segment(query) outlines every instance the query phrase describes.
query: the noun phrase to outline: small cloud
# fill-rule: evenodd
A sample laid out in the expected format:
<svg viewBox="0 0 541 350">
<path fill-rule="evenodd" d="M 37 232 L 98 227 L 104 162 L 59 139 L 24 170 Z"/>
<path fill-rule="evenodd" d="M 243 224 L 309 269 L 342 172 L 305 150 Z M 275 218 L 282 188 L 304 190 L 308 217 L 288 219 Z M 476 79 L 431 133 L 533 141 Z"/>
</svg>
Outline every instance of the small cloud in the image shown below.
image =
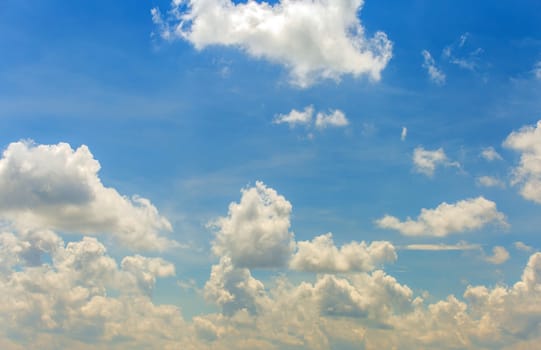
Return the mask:
<svg viewBox="0 0 541 350">
<path fill-rule="evenodd" d="M 406 236 L 426 236 L 443 237 L 453 233 L 459 233 L 479 229 L 490 223 L 498 224 L 504 227 L 508 226 L 504 214 L 498 211 L 495 203 L 482 197 L 478 197 L 459 201 L 451 204 L 444 202 L 434 209 L 422 209 L 416 220 L 407 217 L 403 222 L 396 217 L 390 215 L 386 215 L 382 218 L 376 221 L 376 225 L 382 228 L 395 230 Z"/>
<path fill-rule="evenodd" d="M 476 250 L 480 249 L 480 244 L 469 244 L 464 242 L 460 242 L 457 244 L 417 244 L 407 245 L 402 248 L 404 250 L 427 251 L 459 251 L 472 250 Z"/>
<path fill-rule="evenodd" d="M 317 128 L 322 129 L 329 127 L 343 127 L 349 125 L 349 122 L 344 113 L 340 110 L 336 109 L 337 110 L 331 110 L 328 115 L 322 112 L 317 113 L 315 125 Z"/>
<path fill-rule="evenodd" d="M 408 131 L 407 127 L 402 127 L 401 136 L 401 141 L 405 141 L 405 140 L 407 136 Z"/>
<path fill-rule="evenodd" d="M 432 177 L 434 173 L 437 166 L 442 165 L 446 167 L 451 167 L 449 166 L 460 168 L 460 164 L 458 162 L 450 161 L 447 157 L 442 147 L 434 151 L 426 150 L 422 147 L 418 147 L 414 150 L 413 161 L 416 171 L 430 177 Z"/>
<path fill-rule="evenodd" d="M 529 246 L 524 243 L 520 241 L 516 241 L 518 242 L 514 242 L 514 247 L 519 250 L 527 252 L 531 252 L 533 251 L 533 247 Z"/>
<path fill-rule="evenodd" d="M 297 125 L 307 125 L 311 123 L 314 110 L 313 106 L 309 105 L 302 111 L 297 110 L 293 109 L 287 114 L 280 114 L 275 117 L 273 121 L 274 124 L 280 124 L 287 123 L 290 127 L 294 127 Z"/>
<path fill-rule="evenodd" d="M 536 78 L 537 79 L 541 80 L 541 60 L 534 65 L 533 73 Z"/>
<path fill-rule="evenodd" d="M 488 176 L 481 176 L 476 179 L 476 183 L 481 186 L 486 187 L 495 187 L 504 188 L 506 187 L 504 182 L 494 177 Z"/>
<path fill-rule="evenodd" d="M 481 153 L 481 157 L 488 161 L 501 160 L 503 159 L 499 153 L 494 149 L 495 148 L 491 146 L 489 147 L 483 148 L 482 152 Z"/>
<path fill-rule="evenodd" d="M 504 247 L 500 246 L 496 246 L 492 249 L 493 255 L 485 258 L 485 262 L 486 261 L 490 263 L 498 265 L 503 263 L 507 261 L 510 257 L 509 253 Z"/>
<path fill-rule="evenodd" d="M 441 85 L 445 84 L 446 78 L 445 73 L 440 69 L 436 66 L 435 61 L 428 50 L 423 50 L 422 53 L 424 59 L 423 66 L 427 71 L 429 75 L 431 81 L 437 84 L 437 85 Z"/>
</svg>

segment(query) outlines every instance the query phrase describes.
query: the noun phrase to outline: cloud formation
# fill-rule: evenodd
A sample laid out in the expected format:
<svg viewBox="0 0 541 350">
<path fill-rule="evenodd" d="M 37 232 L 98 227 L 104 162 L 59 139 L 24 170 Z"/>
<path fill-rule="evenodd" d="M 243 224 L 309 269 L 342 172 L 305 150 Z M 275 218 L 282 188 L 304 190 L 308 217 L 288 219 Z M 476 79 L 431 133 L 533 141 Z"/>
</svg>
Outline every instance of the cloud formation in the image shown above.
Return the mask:
<svg viewBox="0 0 541 350">
<path fill-rule="evenodd" d="M 319 112 L 316 117 L 316 121 L 315 124 L 316 128 L 323 129 L 329 127 L 341 127 L 348 126 L 349 122 L 345 115 L 342 111 L 338 110 L 332 110 L 328 113 Z"/>
<path fill-rule="evenodd" d="M 379 31 L 371 38 L 367 38 L 363 27 L 357 15 L 362 7 L 363 0 L 341 0 L 337 1 L 315 0 L 279 1 L 274 4 L 252 1 L 237 3 L 227 0 L 174 0 L 169 17 L 164 19 L 157 8 L 151 10 L 153 21 L 158 27 L 161 36 L 166 39 L 180 38 L 191 43 L 199 50 L 214 45 L 226 46 L 239 48 L 252 57 L 261 58 L 284 65 L 289 70 L 292 83 L 301 87 L 306 87 L 321 79 L 338 79 L 346 73 L 357 77 L 365 75 L 376 81 L 380 79 L 382 71 L 392 57 L 392 43 L 383 32 Z"/>
<path fill-rule="evenodd" d="M 519 152 L 521 156 L 519 165 L 515 167 L 513 171 L 514 177 L 512 184 L 520 186 L 520 193 L 524 198 L 541 204 L 541 120 L 534 126 L 526 126 L 517 131 L 512 132 L 506 139 L 503 144 L 506 147 Z"/>
<path fill-rule="evenodd" d="M 408 217 L 404 222 L 393 216 L 386 215 L 375 222 L 379 227 L 398 231 L 404 235 L 411 236 L 428 236 L 443 237 L 455 233 L 461 233 L 466 231 L 477 230 L 490 223 L 498 224 L 504 227 L 508 225 L 504 214 L 498 211 L 495 203 L 482 197 L 463 200 L 450 204 L 444 202 L 434 209 L 427 209 L 423 208 L 415 221 Z"/>
<path fill-rule="evenodd" d="M 422 147 L 417 147 L 414 151 L 413 157 L 413 161 L 416 171 L 427 176 L 432 177 L 434 173 L 437 166 L 440 165 L 447 167 L 460 167 L 460 164 L 457 162 L 453 162 L 448 159 L 442 147 L 434 151 L 426 150 Z"/>
<path fill-rule="evenodd" d="M 503 159 L 499 153 L 494 149 L 495 148 L 491 146 L 489 147 L 483 148 L 482 152 L 481 153 L 481 157 L 488 161 L 501 160 Z"/>
<path fill-rule="evenodd" d="M 505 183 L 501 180 L 497 178 L 490 176 L 481 176 L 476 178 L 476 181 L 478 185 L 485 187 L 495 187 L 504 188 L 506 187 Z"/>
<path fill-rule="evenodd" d="M 304 111 L 300 111 L 293 109 L 287 114 L 280 114 L 275 117 L 273 121 L 274 124 L 280 124 L 287 123 L 290 127 L 294 127 L 297 125 L 308 125 L 311 123 L 313 114 L 314 113 L 314 109 L 312 105 L 305 107 Z"/>
<path fill-rule="evenodd" d="M 437 67 L 435 61 L 429 51 L 424 50 L 421 52 L 424 61 L 422 66 L 426 69 L 428 74 L 431 81 L 438 85 L 444 85 L 446 80 L 446 75 L 441 69 Z"/>
<path fill-rule="evenodd" d="M 331 233 L 315 237 L 312 241 L 301 241 L 297 242 L 298 249 L 291 259 L 290 268 L 295 270 L 321 272 L 371 271 L 377 266 L 385 262 L 394 262 L 397 256 L 393 245 L 385 241 L 380 241 L 372 242 L 369 246 L 364 242 L 352 242 L 344 245 L 339 248 L 335 246 Z"/>
<path fill-rule="evenodd" d="M 508 260 L 510 256 L 509 252 L 503 247 L 501 246 L 497 246 L 492 249 L 492 255 L 485 258 L 486 261 L 492 264 L 498 265 L 502 264 Z"/>
<path fill-rule="evenodd" d="M 318 112 L 315 119 L 315 122 L 312 124 L 314 109 L 312 105 L 308 105 L 303 111 L 293 109 L 287 114 L 278 114 L 273 120 L 273 124 L 282 124 L 287 123 L 292 128 L 298 125 L 304 125 L 308 127 L 314 127 L 321 130 L 331 127 L 337 128 L 341 127 L 345 127 L 349 125 L 349 121 L 343 111 L 336 109 L 329 110 L 328 113 L 324 112 Z"/>
<path fill-rule="evenodd" d="M 104 186 L 98 176 L 100 165 L 94 158 L 87 146 L 83 145 L 75 150 L 65 143 L 53 145 L 37 145 L 31 142 L 13 142 L 4 150 L 0 163 L 0 217 L 23 229 L 49 229 L 67 232 L 100 235 L 107 234 L 130 249 L 143 250 L 162 250 L 177 244 L 160 234 L 173 230 L 167 219 L 160 215 L 156 207 L 147 199 L 137 196 L 129 198 L 118 193 L 115 189 Z"/>
</svg>

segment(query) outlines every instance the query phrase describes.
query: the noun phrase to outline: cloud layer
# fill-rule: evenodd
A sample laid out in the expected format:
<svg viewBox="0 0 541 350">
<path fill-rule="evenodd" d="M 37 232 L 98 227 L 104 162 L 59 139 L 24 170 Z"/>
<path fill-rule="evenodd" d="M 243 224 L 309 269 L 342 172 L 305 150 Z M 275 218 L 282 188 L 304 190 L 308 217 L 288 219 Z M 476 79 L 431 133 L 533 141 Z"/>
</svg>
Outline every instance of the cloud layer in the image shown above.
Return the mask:
<svg viewBox="0 0 541 350">
<path fill-rule="evenodd" d="M 392 56 L 392 44 L 384 32 L 376 32 L 372 38 L 367 38 L 357 15 L 363 4 L 363 0 L 340 0 L 336 1 L 316 0 L 280 1 L 274 4 L 252 1 L 237 3 L 227 0 L 174 0 L 170 12 L 171 18 L 164 19 L 157 8 L 152 10 L 153 21 L 159 28 L 161 36 L 167 39 L 178 37 L 190 42 L 199 50 L 212 45 L 238 47 L 251 56 L 264 59 L 284 65 L 290 72 L 292 83 L 305 88 L 320 79 L 338 79 L 345 74 L 350 74 L 356 77 L 366 75 L 377 81 Z"/>
</svg>

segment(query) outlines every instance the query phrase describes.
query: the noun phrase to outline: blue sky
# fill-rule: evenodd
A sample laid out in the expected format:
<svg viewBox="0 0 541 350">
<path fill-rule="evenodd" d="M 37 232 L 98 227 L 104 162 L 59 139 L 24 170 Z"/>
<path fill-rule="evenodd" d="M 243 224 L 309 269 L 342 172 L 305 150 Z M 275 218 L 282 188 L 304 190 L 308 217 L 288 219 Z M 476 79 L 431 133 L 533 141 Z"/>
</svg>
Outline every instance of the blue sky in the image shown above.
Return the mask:
<svg viewBox="0 0 541 350">
<path fill-rule="evenodd" d="M 523 313 L 517 311 L 540 300 L 541 154 L 541 6 L 539 2 L 400 1 L 302 0 L 263 2 L 201 0 L 183 1 L 78 2 L 58 1 L 27 2 L 7 0 L 0 4 L 0 139 L 4 153 L 0 162 L 0 248 L 2 304 L 17 306 L 0 307 L 0 348 L 156 348 L 403 349 L 525 349 L 540 341 L 541 313 L 534 307 Z M 35 280 L 40 293 L 20 281 Z M 104 310 L 119 310 L 123 317 L 108 316 Z M 135 328 L 144 313 L 148 323 Z M 440 332 L 459 335 L 447 338 L 436 336 Z"/>
</svg>

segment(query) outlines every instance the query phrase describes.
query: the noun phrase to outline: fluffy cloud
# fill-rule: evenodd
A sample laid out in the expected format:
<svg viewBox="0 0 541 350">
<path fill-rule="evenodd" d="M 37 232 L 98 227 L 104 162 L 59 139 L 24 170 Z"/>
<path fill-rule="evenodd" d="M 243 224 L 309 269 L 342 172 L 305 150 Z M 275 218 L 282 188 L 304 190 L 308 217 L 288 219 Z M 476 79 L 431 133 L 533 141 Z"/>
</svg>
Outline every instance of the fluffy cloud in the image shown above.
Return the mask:
<svg viewBox="0 0 541 350">
<path fill-rule="evenodd" d="M 505 147 L 515 150 L 521 154 L 520 163 L 514 170 L 514 177 L 513 184 L 518 184 L 521 186 L 520 193 L 526 199 L 533 201 L 537 203 L 541 203 L 541 121 L 538 121 L 536 126 L 526 126 L 517 131 L 511 133 L 504 142 Z"/>
<path fill-rule="evenodd" d="M 338 110 L 333 110 L 328 114 L 321 112 L 317 113 L 315 125 L 318 129 L 323 129 L 329 127 L 341 127 L 348 126 L 349 122 L 345 115 L 342 111 Z"/>
<path fill-rule="evenodd" d="M 171 231 L 171 225 L 146 198 L 135 196 L 131 198 L 120 195 L 115 189 L 104 186 L 98 176 L 100 165 L 93 157 L 88 148 L 84 145 L 75 150 L 65 143 L 53 145 L 36 145 L 30 142 L 16 142 L 9 145 L 0 160 L 0 217 L 8 220 L 21 229 L 51 229 L 61 231 L 96 235 L 106 233 L 111 235 L 120 242 L 130 248 L 140 250 L 160 250 L 175 244 L 159 233 Z"/>
<path fill-rule="evenodd" d="M 423 49 L 422 54 L 424 60 L 423 65 L 427 72 L 431 81 L 439 85 L 445 84 L 446 76 L 444 72 L 436 66 L 436 64 L 432 56 L 429 51 Z"/>
<path fill-rule="evenodd" d="M 295 247 L 293 233 L 289 232 L 290 224 L 291 204 L 281 195 L 261 182 L 257 182 L 255 187 L 242 190 L 242 195 L 240 203 L 230 203 L 228 215 L 215 220 L 212 225 L 217 231 L 215 240 L 213 244 L 213 252 L 218 256 L 228 256 L 236 267 L 265 268 L 278 267 L 286 265 Z"/>
<path fill-rule="evenodd" d="M 483 148 L 483 149 L 481 153 L 481 157 L 482 157 L 488 161 L 501 160 L 502 160 L 502 158 L 500 154 L 492 147 Z"/>
<path fill-rule="evenodd" d="M 396 230 L 405 235 L 412 236 L 431 236 L 442 237 L 452 233 L 460 233 L 466 231 L 479 229 L 490 223 L 495 223 L 503 226 L 507 226 L 504 214 L 498 211 L 495 203 L 482 197 L 478 197 L 459 201 L 453 204 L 443 203 L 434 209 L 427 209 L 423 208 L 416 221 L 408 217 L 405 221 L 401 221 L 397 218 L 393 216 L 387 215 L 375 222 L 379 227 L 383 228 Z"/>
<path fill-rule="evenodd" d="M 481 176 L 475 179 L 478 185 L 485 187 L 496 187 L 505 188 L 506 186 L 504 182 L 497 178 L 490 176 Z"/>
<path fill-rule="evenodd" d="M 510 257 L 509 253 L 505 248 L 500 246 L 497 246 L 492 249 L 492 256 L 489 256 L 485 258 L 486 261 L 490 263 L 498 265 L 503 263 L 507 261 Z"/>
<path fill-rule="evenodd" d="M 530 252 L 533 251 L 533 248 L 520 241 L 516 241 L 518 242 L 514 242 L 514 245 L 516 249 L 521 250 L 526 252 Z"/>
<path fill-rule="evenodd" d="M 413 161 L 416 171 L 430 177 L 434 174 L 435 170 L 438 165 L 449 167 L 449 166 L 460 167 L 460 163 L 450 161 L 442 148 L 432 151 L 426 150 L 422 147 L 417 147 L 414 151 L 413 157 Z"/>
<path fill-rule="evenodd" d="M 237 3 L 227 0 L 174 0 L 170 12 L 170 18 L 164 19 L 157 8 L 152 10 L 153 21 L 158 26 L 162 36 L 166 39 L 177 37 L 189 41 L 199 50 L 212 45 L 230 46 L 240 48 L 251 56 L 265 59 L 285 65 L 290 71 L 292 83 L 305 88 L 320 79 L 338 79 L 345 74 L 356 76 L 367 75 L 376 82 L 392 56 L 392 44 L 384 32 L 376 32 L 373 38 L 367 38 L 357 15 L 363 4 L 363 0 L 340 0 L 336 1 L 316 0 L 279 1 L 275 4 L 252 1 Z"/>
<path fill-rule="evenodd" d="M 298 250 L 294 255 L 290 263 L 290 268 L 296 270 L 324 272 L 371 271 L 377 266 L 385 262 L 394 262 L 397 258 L 394 246 L 388 242 L 383 241 L 377 242 L 372 242 L 369 246 L 364 242 L 359 243 L 353 242 L 344 245 L 338 249 L 335 245 L 332 238 L 332 233 L 327 234 L 315 237 L 312 241 L 301 241 L 297 243 Z"/>
<path fill-rule="evenodd" d="M 298 125 L 310 125 L 314 111 L 314 109 L 312 105 L 305 107 L 304 111 L 299 111 L 294 109 L 289 112 L 291 113 L 285 114 L 280 114 L 275 117 L 273 121 L 274 124 L 280 124 L 287 123 L 291 127 Z"/>
</svg>

